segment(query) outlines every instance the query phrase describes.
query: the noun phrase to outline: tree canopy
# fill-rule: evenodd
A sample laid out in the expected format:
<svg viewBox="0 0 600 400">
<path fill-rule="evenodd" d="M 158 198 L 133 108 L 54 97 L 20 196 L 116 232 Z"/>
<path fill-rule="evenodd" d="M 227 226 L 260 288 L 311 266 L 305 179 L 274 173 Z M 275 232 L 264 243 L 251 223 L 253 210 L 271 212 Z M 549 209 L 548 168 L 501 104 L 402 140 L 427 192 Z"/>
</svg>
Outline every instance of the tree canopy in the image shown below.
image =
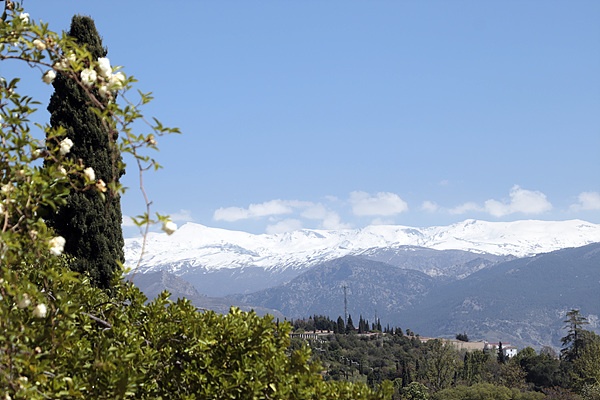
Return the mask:
<svg viewBox="0 0 600 400">
<path fill-rule="evenodd" d="M 49 215 L 48 224 L 66 240 L 65 253 L 74 257 L 70 265 L 76 271 L 89 274 L 93 284 L 106 289 L 111 285 L 112 278 L 124 260 L 123 248 L 124 244 L 121 225 L 122 220 L 119 193 L 113 189 L 124 172 L 120 153 L 116 145 L 118 132 L 110 128 L 94 110 L 86 87 L 60 71 L 52 83 L 55 89 L 48 106 L 51 126 L 56 129 L 61 128 L 73 145 L 65 157 L 77 162 L 83 162 L 90 173 L 88 177 L 90 182 L 99 186 L 101 190 L 75 190 L 70 192 L 65 204 Z M 91 62 L 97 60 L 106 60 L 107 51 L 96 29 L 94 21 L 89 17 L 76 15 L 72 19 L 69 36 L 89 52 L 90 59 L 84 61 L 84 66 L 89 67 Z M 98 92 L 94 92 L 100 101 L 107 102 L 109 98 L 103 98 Z M 91 70 L 98 76 L 103 75 L 101 71 Z M 55 140 L 49 136 L 49 141 Z"/>
</svg>

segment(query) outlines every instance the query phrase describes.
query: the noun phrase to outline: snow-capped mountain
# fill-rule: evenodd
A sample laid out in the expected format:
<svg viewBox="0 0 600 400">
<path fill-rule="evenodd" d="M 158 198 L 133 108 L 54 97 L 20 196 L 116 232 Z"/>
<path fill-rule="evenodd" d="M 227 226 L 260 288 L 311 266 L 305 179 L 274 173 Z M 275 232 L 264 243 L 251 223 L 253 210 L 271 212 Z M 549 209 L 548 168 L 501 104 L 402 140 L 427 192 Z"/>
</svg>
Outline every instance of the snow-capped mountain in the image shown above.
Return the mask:
<svg viewBox="0 0 600 400">
<path fill-rule="evenodd" d="M 358 255 L 378 249 L 400 248 L 408 246 L 440 250 L 461 250 L 474 253 L 521 257 L 529 256 L 565 248 L 582 246 L 591 243 L 600 242 L 600 225 L 579 220 L 553 221 L 526 220 L 511 222 L 490 222 L 474 220 L 467 220 L 453 225 L 421 228 L 382 225 L 350 230 L 302 230 L 280 234 L 254 234 L 207 227 L 199 224 L 187 223 L 170 236 L 162 233 L 151 233 L 147 238 L 146 249 L 138 270 L 142 273 L 165 270 L 181 276 L 197 268 L 207 272 L 221 270 L 254 267 L 264 271 L 279 272 L 289 269 L 303 269 L 321 262 L 349 255 Z M 132 268 L 139 260 L 142 242 L 141 238 L 126 239 L 126 264 Z"/>
<path fill-rule="evenodd" d="M 600 225 L 578 220 L 556 222 L 529 220 L 503 223 L 468 220 L 454 225 L 423 228 L 400 226 L 374 226 L 352 230 L 305 230 L 273 235 L 259 235 L 213 228 L 191 223 L 185 224 L 172 235 L 153 233 L 148 236 L 145 254 L 137 271 L 136 280 L 151 282 L 143 288 L 151 297 L 153 288 L 165 289 L 164 280 L 171 273 L 194 286 L 200 306 L 205 308 L 207 299 L 219 297 L 221 305 L 236 304 L 257 310 L 264 309 L 293 318 L 316 314 L 328 315 L 334 319 L 345 311 L 346 292 L 341 288 L 348 288 L 348 310 L 354 315 L 378 315 L 391 324 L 414 327 L 423 335 L 453 335 L 466 329 L 482 338 L 497 340 L 508 338 L 514 343 L 537 346 L 556 342 L 561 336 L 565 309 L 581 308 L 591 320 L 598 321 L 598 259 L 600 252 Z M 142 240 L 126 239 L 126 263 L 134 268 L 139 258 Z M 159 286 L 151 278 L 157 275 L 163 277 Z"/>
</svg>

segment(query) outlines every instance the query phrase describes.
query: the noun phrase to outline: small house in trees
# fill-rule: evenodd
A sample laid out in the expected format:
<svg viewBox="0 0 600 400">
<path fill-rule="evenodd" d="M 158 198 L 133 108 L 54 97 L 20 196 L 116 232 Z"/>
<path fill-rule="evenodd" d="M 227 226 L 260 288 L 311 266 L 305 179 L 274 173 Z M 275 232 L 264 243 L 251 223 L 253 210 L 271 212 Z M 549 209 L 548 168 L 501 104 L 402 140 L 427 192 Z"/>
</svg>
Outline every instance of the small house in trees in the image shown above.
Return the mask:
<svg viewBox="0 0 600 400">
<path fill-rule="evenodd" d="M 508 343 L 502 343 L 502 348 L 505 358 L 511 358 L 517 355 L 518 351 L 518 349 L 514 346 L 513 346 Z M 499 343 L 492 343 L 486 342 L 484 349 L 485 352 L 490 352 L 497 353 L 498 351 Z"/>
</svg>

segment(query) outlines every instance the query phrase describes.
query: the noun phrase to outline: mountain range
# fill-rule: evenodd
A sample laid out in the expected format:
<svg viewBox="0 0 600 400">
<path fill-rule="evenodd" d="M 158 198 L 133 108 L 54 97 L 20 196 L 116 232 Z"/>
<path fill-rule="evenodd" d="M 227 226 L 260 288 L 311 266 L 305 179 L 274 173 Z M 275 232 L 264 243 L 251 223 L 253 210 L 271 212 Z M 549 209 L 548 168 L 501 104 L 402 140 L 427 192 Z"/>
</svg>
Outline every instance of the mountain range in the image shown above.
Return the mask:
<svg viewBox="0 0 600 400">
<path fill-rule="evenodd" d="M 344 286 L 346 290 L 348 311 L 357 319 L 359 314 L 368 319 L 381 318 L 382 323 L 409 328 L 424 335 L 447 336 L 466 330 L 471 337 L 507 341 L 519 345 L 557 345 L 564 313 L 570 307 L 583 309 L 594 323 L 599 313 L 600 260 L 593 244 L 600 242 L 600 225 L 577 220 L 555 222 L 530 220 L 505 223 L 469 220 L 446 227 L 415 228 L 400 226 L 371 226 L 363 229 L 334 231 L 305 230 L 273 235 L 259 235 L 213 228 L 187 223 L 171 236 L 154 233 L 147 238 L 146 251 L 136 270 L 137 283 L 150 296 L 159 287 L 170 289 L 166 280 L 169 276 L 189 282 L 199 294 L 191 296 L 188 287 L 183 295 L 221 312 L 233 304 L 291 318 L 322 314 L 335 318 L 344 314 Z M 140 238 L 126 240 L 127 265 L 133 266 L 139 258 L 142 243 Z M 150 276 L 160 277 L 162 284 L 152 286 Z"/>
</svg>

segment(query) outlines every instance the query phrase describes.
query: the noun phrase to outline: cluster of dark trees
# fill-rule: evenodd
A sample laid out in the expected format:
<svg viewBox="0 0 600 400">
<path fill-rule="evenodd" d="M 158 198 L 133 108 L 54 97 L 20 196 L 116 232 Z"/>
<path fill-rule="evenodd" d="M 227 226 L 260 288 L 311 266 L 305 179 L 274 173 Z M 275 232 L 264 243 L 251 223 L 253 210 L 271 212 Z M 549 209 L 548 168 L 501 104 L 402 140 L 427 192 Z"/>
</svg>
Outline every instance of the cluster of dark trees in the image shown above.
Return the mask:
<svg viewBox="0 0 600 400">
<path fill-rule="evenodd" d="M 351 315 L 349 314 L 345 322 L 343 316 L 338 316 L 337 320 L 331 320 L 328 316 L 320 315 L 314 315 L 307 318 L 292 320 L 290 322 L 296 332 L 329 332 L 337 334 L 345 334 L 353 332 L 361 334 L 365 333 L 374 332 L 403 335 L 404 333 L 400 327 L 392 327 L 388 324 L 386 327 L 382 327 L 380 319 L 378 317 L 375 322 L 369 323 L 369 319 L 365 319 L 360 315 L 357 327 L 354 323 Z M 409 336 L 413 334 L 410 330 L 406 331 Z"/>
<path fill-rule="evenodd" d="M 420 397 L 406 397 L 407 387 L 414 391 L 416 385 L 422 385 L 420 392 L 425 396 L 442 399 L 451 398 L 505 398 L 501 397 L 486 397 L 486 392 L 493 393 L 508 389 L 509 398 L 562 399 L 595 398 L 592 394 L 600 395 L 600 336 L 584 328 L 588 321 L 577 310 L 570 310 L 565 321 L 566 334 L 563 340 L 560 355 L 548 346 L 537 352 L 531 347 L 524 348 L 514 358 L 505 358 L 501 348 L 492 352 L 459 350 L 446 341 L 436 339 L 423 342 L 418 336 L 402 334 L 402 329 L 392 330 L 373 335 L 357 335 L 358 330 L 346 331 L 342 334 L 331 328 L 332 335 L 323 335 L 308 342 L 313 352 L 313 357 L 325 367 L 325 379 L 357 381 L 375 385 L 387 380 L 394 382 L 396 399 Z M 307 319 L 292 321 L 296 329 L 312 330 L 316 328 L 315 321 L 334 323 L 325 316 L 313 316 Z M 301 339 L 296 339 L 292 346 L 301 346 Z M 461 339 L 468 340 L 467 334 L 463 332 Z"/>
</svg>

